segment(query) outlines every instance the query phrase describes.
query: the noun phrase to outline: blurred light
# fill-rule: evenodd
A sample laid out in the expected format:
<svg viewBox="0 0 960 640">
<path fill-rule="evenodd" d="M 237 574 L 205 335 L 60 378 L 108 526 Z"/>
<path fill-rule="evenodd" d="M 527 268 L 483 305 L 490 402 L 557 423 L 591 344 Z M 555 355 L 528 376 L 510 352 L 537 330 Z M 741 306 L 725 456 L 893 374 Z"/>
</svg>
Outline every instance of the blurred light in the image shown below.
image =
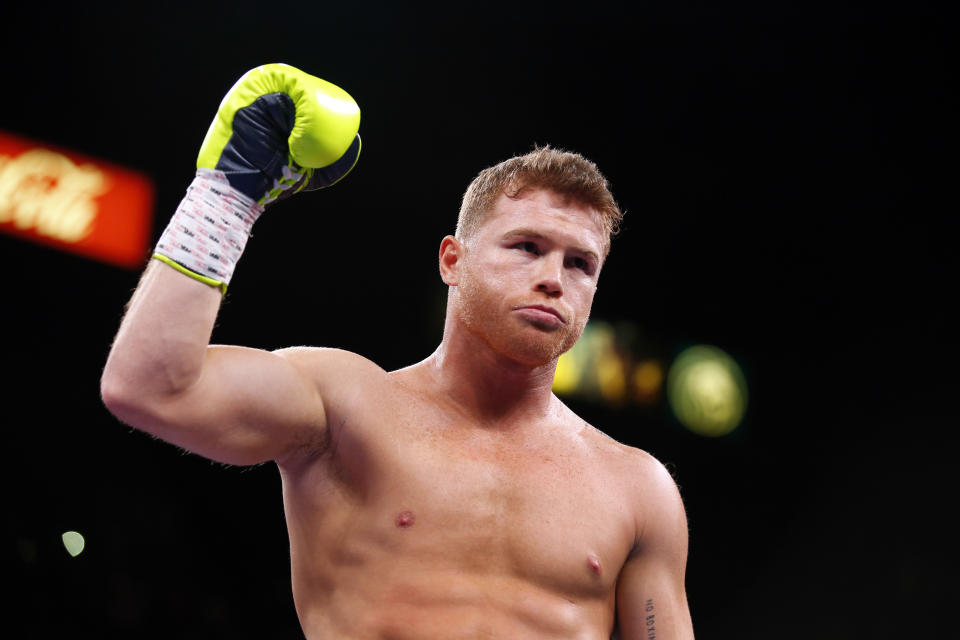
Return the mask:
<svg viewBox="0 0 960 640">
<path fill-rule="evenodd" d="M 37 545 L 33 540 L 20 538 L 18 541 L 18 549 L 21 560 L 27 564 L 31 564 L 36 561 L 38 554 Z"/>
<path fill-rule="evenodd" d="M 553 391 L 559 395 L 568 395 L 573 393 L 578 387 L 583 371 L 583 364 L 578 357 L 580 351 L 575 347 L 563 355 L 559 358 L 555 372 L 555 377 L 553 383 Z"/>
<path fill-rule="evenodd" d="M 609 404 L 619 404 L 625 399 L 626 387 L 625 364 L 616 348 L 616 333 L 613 327 L 605 323 L 597 323 L 593 329 L 589 344 L 593 362 L 593 374 L 598 395 Z"/>
<path fill-rule="evenodd" d="M 79 533 L 75 531 L 67 531 L 60 536 L 67 551 L 72 557 L 76 557 L 84 550 L 85 544 L 84 537 Z"/>
<path fill-rule="evenodd" d="M 714 437 L 728 434 L 741 423 L 747 404 L 747 386 L 741 369 L 731 357 L 716 347 L 701 345 L 686 349 L 675 359 L 668 372 L 667 389 L 669 403 L 677 419 L 692 431 L 701 435 Z"/>
<path fill-rule="evenodd" d="M 595 368 L 599 391 L 602 398 L 611 404 L 621 404 L 626 398 L 626 392 L 627 388 L 624 364 L 618 356 L 611 348 L 600 353 L 597 358 Z"/>
<path fill-rule="evenodd" d="M 553 391 L 561 395 L 582 395 L 590 397 L 598 397 L 601 393 L 601 384 L 598 372 L 598 362 L 605 358 L 609 359 L 613 343 L 613 329 L 604 322 L 589 322 L 585 327 L 581 337 L 572 349 L 560 356 L 555 374 Z M 616 384 L 610 380 L 609 363 L 605 374 L 607 386 Z"/>
<path fill-rule="evenodd" d="M 56 150 L 47 145 L 0 132 L 0 231 L 116 265 L 132 268 L 142 268 L 152 227 L 153 182 L 141 173 L 65 150 Z"/>
<path fill-rule="evenodd" d="M 655 360 L 647 360 L 640 363 L 634 368 L 632 380 L 634 391 L 638 401 L 645 404 L 652 404 L 656 402 L 659 397 L 660 391 L 662 387 L 664 376 L 663 368 L 659 362 Z"/>
<path fill-rule="evenodd" d="M 553 386 L 554 393 L 569 396 L 576 395 L 614 406 L 620 406 L 631 401 L 644 405 L 654 405 L 659 398 L 664 376 L 662 367 L 658 361 L 649 358 L 636 362 L 636 356 L 631 350 L 630 345 L 638 331 L 635 326 L 627 324 L 614 326 L 601 321 L 592 321 L 587 324 L 580 339 L 571 350 L 561 356 L 558 361 Z"/>
</svg>

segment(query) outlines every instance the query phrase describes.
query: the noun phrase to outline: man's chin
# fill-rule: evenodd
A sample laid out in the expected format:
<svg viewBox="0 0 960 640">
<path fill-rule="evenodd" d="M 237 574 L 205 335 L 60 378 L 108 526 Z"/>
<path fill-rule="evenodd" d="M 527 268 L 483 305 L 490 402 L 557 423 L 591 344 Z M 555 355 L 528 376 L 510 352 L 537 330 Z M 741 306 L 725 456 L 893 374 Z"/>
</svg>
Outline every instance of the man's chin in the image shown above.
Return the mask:
<svg viewBox="0 0 960 640">
<path fill-rule="evenodd" d="M 559 356 L 573 346 L 574 341 L 570 341 L 560 332 L 541 332 L 540 335 L 519 337 L 505 351 L 504 355 L 517 362 L 526 366 L 537 367 L 554 364 Z"/>
</svg>

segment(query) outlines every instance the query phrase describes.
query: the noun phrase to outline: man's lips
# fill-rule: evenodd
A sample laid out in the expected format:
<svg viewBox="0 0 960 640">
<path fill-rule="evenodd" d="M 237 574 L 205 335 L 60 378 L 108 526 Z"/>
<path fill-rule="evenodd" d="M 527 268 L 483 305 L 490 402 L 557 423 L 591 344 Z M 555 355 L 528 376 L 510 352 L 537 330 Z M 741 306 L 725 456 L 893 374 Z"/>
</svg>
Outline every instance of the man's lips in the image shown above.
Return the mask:
<svg viewBox="0 0 960 640">
<path fill-rule="evenodd" d="M 537 304 L 532 305 L 522 305 L 515 307 L 515 310 L 520 311 L 531 318 L 545 320 L 552 323 L 558 321 L 562 324 L 566 324 L 566 318 L 556 309 L 547 305 Z"/>
</svg>

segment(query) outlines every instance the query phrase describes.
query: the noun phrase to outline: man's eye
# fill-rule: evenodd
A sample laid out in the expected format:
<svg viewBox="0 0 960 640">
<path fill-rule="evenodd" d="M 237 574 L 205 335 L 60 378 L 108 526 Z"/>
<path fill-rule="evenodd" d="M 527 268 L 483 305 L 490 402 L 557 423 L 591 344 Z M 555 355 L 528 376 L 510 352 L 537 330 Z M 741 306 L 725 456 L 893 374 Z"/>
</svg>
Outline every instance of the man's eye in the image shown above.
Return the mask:
<svg viewBox="0 0 960 640">
<path fill-rule="evenodd" d="M 528 242 L 520 242 L 515 246 L 523 251 L 538 254 L 539 250 L 535 242 L 526 241 Z"/>
<path fill-rule="evenodd" d="M 572 257 L 567 260 L 568 266 L 588 272 L 590 265 L 585 259 L 577 257 Z"/>
</svg>

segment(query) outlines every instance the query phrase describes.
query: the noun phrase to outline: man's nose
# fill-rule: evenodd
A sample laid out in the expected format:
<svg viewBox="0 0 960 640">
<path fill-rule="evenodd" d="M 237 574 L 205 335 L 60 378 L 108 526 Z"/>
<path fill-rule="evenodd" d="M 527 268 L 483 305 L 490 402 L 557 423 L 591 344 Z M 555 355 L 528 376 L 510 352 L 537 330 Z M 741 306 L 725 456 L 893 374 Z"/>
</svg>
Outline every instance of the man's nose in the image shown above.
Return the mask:
<svg viewBox="0 0 960 640">
<path fill-rule="evenodd" d="M 563 269 L 563 261 L 562 256 L 550 255 L 546 255 L 540 261 L 535 288 L 538 292 L 542 292 L 551 297 L 558 297 L 562 295 L 563 291 L 562 281 Z"/>
</svg>

